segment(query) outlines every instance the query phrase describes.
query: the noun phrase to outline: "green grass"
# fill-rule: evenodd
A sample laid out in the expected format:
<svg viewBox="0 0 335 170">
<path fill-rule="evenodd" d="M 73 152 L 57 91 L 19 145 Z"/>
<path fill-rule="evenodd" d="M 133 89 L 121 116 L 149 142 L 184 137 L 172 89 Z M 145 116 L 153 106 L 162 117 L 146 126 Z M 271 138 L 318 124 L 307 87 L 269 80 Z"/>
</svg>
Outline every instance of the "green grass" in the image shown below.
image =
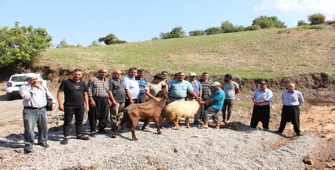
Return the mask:
<svg viewBox="0 0 335 170">
<path fill-rule="evenodd" d="M 284 77 L 305 73 L 318 72 L 335 73 L 332 63 L 335 63 L 334 59 L 335 30 L 326 28 L 321 30 L 297 30 L 293 28 L 291 29 L 273 29 L 232 33 L 220 34 L 205 36 L 198 36 L 183 38 L 136 42 L 123 44 L 104 46 L 49 49 L 43 54 L 44 58 L 51 59 L 51 68 L 55 68 L 72 69 L 77 68 L 94 69 L 104 67 L 112 70 L 117 69 L 126 70 L 130 67 L 135 67 L 145 69 L 155 73 L 165 70 L 171 73 L 182 71 L 187 73 L 194 72 L 200 74 L 205 71 L 212 75 L 221 76 L 230 72 L 234 77 L 257 78 Z"/>
</svg>

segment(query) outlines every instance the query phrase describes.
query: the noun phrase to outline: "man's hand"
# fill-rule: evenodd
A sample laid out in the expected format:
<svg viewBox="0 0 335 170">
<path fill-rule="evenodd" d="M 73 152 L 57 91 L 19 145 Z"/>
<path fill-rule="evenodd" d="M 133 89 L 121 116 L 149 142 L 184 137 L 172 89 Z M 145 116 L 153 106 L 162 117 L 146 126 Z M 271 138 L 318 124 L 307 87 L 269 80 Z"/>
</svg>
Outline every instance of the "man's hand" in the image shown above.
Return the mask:
<svg viewBox="0 0 335 170">
<path fill-rule="evenodd" d="M 63 104 L 59 104 L 59 109 L 60 111 L 64 111 L 64 107 Z"/>
<path fill-rule="evenodd" d="M 204 101 L 200 101 L 198 102 L 200 105 L 205 104 L 207 103 Z"/>
<path fill-rule="evenodd" d="M 95 107 L 96 105 L 97 104 L 93 101 L 95 100 L 90 100 L 89 105 L 91 107 Z"/>
<path fill-rule="evenodd" d="M 52 106 L 52 110 L 51 111 L 55 110 L 55 106 Z"/>
<path fill-rule="evenodd" d="M 88 112 L 89 110 L 89 106 L 85 106 L 84 112 Z"/>
<path fill-rule="evenodd" d="M 134 104 L 134 101 L 131 99 L 129 99 L 129 103 L 132 104 Z"/>
</svg>

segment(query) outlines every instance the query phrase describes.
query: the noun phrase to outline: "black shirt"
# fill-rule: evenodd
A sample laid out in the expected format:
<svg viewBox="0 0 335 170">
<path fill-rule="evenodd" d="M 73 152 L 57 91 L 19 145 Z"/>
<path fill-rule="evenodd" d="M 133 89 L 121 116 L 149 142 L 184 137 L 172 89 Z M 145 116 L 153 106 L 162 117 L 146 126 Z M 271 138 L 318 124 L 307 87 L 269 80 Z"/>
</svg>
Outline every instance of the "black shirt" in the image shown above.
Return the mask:
<svg viewBox="0 0 335 170">
<path fill-rule="evenodd" d="M 65 99 L 64 105 L 84 105 L 84 96 L 83 92 L 87 92 L 87 87 L 85 83 L 83 81 L 75 82 L 71 79 L 63 80 L 60 86 L 59 89 L 64 91 Z"/>
</svg>

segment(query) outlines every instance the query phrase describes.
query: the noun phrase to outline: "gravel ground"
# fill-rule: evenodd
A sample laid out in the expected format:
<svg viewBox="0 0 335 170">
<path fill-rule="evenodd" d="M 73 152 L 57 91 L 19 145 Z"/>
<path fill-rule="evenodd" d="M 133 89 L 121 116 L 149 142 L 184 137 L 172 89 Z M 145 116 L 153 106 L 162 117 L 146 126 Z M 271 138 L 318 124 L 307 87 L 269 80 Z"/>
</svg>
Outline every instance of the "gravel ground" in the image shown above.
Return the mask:
<svg viewBox="0 0 335 170">
<path fill-rule="evenodd" d="M 23 141 L 23 129 L 22 125 L 8 125 L 0 128 L 0 149 L 1 167 L 4 169 L 160 169 L 261 169 L 306 169 L 302 159 L 306 156 L 316 151 L 319 145 L 319 139 L 311 133 L 305 132 L 305 135 L 301 137 L 295 137 L 287 143 L 282 143 L 283 137 L 268 131 L 250 128 L 246 126 L 247 122 L 234 122 L 224 128 L 219 130 L 211 128 L 207 129 L 199 129 L 194 126 L 188 129 L 182 125 L 183 130 L 176 130 L 171 127 L 163 130 L 163 134 L 158 135 L 153 122 L 148 130 L 142 131 L 138 129 L 142 124 L 141 121 L 136 130 L 136 134 L 139 141 L 131 141 L 131 134 L 128 128 L 125 127 L 122 131 L 118 133 L 117 138 L 111 138 L 109 134 L 103 134 L 91 139 L 87 141 L 77 140 L 72 135 L 68 145 L 61 145 L 60 141 L 62 137 L 62 129 L 55 124 L 50 124 L 49 137 L 48 143 L 52 146 L 46 149 L 38 145 L 34 145 L 34 151 L 29 154 L 24 154 L 23 150 L 24 146 Z M 88 133 L 89 127 L 86 122 L 84 126 L 86 133 Z M 73 127 L 70 134 L 75 134 Z"/>
</svg>

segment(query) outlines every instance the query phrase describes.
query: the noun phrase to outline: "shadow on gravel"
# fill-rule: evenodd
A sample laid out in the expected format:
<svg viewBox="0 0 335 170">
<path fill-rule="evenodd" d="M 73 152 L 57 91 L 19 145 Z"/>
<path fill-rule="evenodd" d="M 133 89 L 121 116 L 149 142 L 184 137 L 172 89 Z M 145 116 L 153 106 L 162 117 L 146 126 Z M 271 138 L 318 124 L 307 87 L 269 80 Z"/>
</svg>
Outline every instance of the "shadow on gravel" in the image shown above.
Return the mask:
<svg viewBox="0 0 335 170">
<path fill-rule="evenodd" d="M 250 127 L 249 125 L 244 124 L 240 122 L 231 122 L 220 126 L 220 128 L 226 128 L 236 131 L 244 132 L 248 132 L 249 133 L 253 131 L 260 130 L 260 129 Z"/>
<path fill-rule="evenodd" d="M 6 135 L 6 139 L 9 141 L 0 140 L 0 147 L 15 148 L 24 148 L 24 143 L 19 141 L 23 141 L 24 137 L 24 135 L 22 134 L 11 134 L 7 136 Z"/>
</svg>

